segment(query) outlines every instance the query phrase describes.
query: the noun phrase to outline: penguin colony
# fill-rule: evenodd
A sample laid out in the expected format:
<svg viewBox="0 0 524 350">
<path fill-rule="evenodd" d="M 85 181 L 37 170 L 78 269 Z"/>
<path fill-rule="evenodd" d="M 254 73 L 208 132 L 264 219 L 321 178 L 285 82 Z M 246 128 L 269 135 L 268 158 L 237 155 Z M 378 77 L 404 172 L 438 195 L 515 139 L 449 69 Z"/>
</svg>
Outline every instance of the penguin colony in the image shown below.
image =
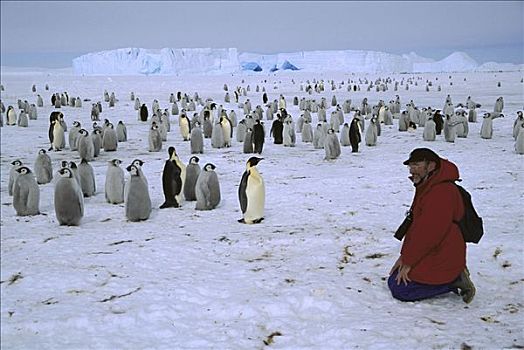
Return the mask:
<svg viewBox="0 0 524 350">
<path fill-rule="evenodd" d="M 144 162 L 136 157 L 126 168 L 128 174 L 126 180 L 119 144 L 128 141 L 128 130 L 123 120 L 119 120 L 116 128 L 109 118 L 99 125 L 105 109 L 100 101 L 92 103 L 86 116 L 73 120 L 69 130 L 66 120 L 71 112 L 65 107 L 82 108 L 82 98 L 69 97 L 67 92 L 52 94 L 50 101 L 54 109 L 50 114 L 48 131 L 49 149 L 41 148 L 34 156 L 33 171 L 20 160 L 12 160 L 7 193 L 13 197 L 13 206 L 18 216 L 40 215 L 40 186 L 54 186 L 54 206 L 56 218 L 60 225 L 79 225 L 84 215 L 84 202 L 99 194 L 93 162 L 106 161 L 104 192 L 106 202 L 113 205 L 124 204 L 124 217 L 131 222 L 147 220 L 155 209 L 179 208 L 186 202 L 195 202 L 195 210 L 213 210 L 221 205 L 220 173 L 225 170 L 213 163 L 218 156 L 205 153 L 225 152 L 236 143 L 248 158 L 238 186 L 238 202 L 242 217 L 237 221 L 248 224 L 261 223 L 264 219 L 265 195 L 265 182 L 257 167 L 263 158 L 249 155 L 261 155 L 266 152 L 264 145 L 269 138 L 275 146 L 294 147 L 301 142 L 311 148 L 324 150 L 326 160 L 333 161 L 342 156 L 342 147 L 351 147 L 351 153 L 363 152 L 360 146 L 363 135 L 366 147 L 380 147 L 379 139 L 384 126 L 392 126 L 397 119 L 398 132 L 412 132 L 418 127 L 423 128 L 422 141 L 434 142 L 440 138 L 449 143 L 468 136 L 470 123 L 481 122 L 480 139 L 494 138 L 494 120 L 504 117 L 504 97 L 497 98 L 492 109 L 478 116 L 480 105 L 470 97 L 463 103 L 454 104 L 451 96 L 447 95 L 442 109 L 418 106 L 412 99 L 403 108 L 399 94 L 387 103 L 381 99 L 373 106 L 366 98 L 355 103 L 350 99 L 340 100 L 333 94 L 330 100 L 324 96 L 317 99 L 294 96 L 291 103 L 299 112 L 293 116 L 287 108 L 289 97 L 276 93 L 273 102 L 263 86 L 259 105 L 245 97 L 251 88 L 238 86 L 231 94 L 225 84 L 227 108 L 209 98 L 204 100 L 196 92 L 192 96 L 180 91 L 169 95 L 170 108 L 161 109 L 159 100 L 154 100 L 149 106 L 131 91 L 131 100 L 138 117 L 138 125 L 149 130 L 146 143 L 142 142 L 142 151 L 161 152 L 173 139 L 187 141 L 187 149 L 178 149 L 183 158 L 190 157 L 186 166 L 173 145 L 167 148 L 168 157 L 162 169 L 148 169 L 149 173 L 161 172 L 161 177 L 155 179 L 155 186 L 161 182 L 164 202 L 155 208 L 151 199 L 149 182 L 143 171 Z M 29 128 L 38 117 L 38 108 L 45 107 L 43 96 L 35 94 L 35 104 L 18 100 L 18 113 L 11 104 L 6 108 L 2 101 L 1 125 L 14 126 Z M 367 86 L 367 90 L 386 91 L 393 85 L 396 92 L 403 86 L 418 85 L 414 78 L 403 78 L 400 82 L 380 78 L 374 81 L 360 79 L 339 83 L 339 90 L 347 83 L 347 92 L 359 91 L 362 86 Z M 524 155 L 524 121 L 522 111 L 518 111 L 512 130 L 515 153 Z M 308 81 L 300 83 L 300 92 L 323 94 L 327 83 L 336 91 L 335 81 Z M 119 104 L 115 93 L 103 92 L 108 111 Z M 178 122 L 178 128 L 171 129 L 171 116 Z M 430 92 L 433 82 L 426 81 L 426 91 Z M 59 170 L 53 173 L 53 162 L 60 164 Z M 205 159 L 205 165 L 201 167 L 200 159 Z M 237 119 L 237 111 L 243 118 Z"/>
</svg>

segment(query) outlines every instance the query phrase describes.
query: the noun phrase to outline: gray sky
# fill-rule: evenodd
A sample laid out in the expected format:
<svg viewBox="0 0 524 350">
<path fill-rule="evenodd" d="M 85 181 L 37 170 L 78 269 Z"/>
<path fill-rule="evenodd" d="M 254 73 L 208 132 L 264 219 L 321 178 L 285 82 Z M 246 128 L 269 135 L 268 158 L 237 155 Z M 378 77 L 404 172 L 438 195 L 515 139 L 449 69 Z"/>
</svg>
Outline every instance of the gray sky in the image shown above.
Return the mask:
<svg viewBox="0 0 524 350">
<path fill-rule="evenodd" d="M 214 48 L 235 47 L 241 52 L 271 53 L 316 50 L 341 50 L 348 49 L 381 51 L 398 54 L 413 52 L 423 56 L 441 59 L 455 51 L 465 51 L 480 64 L 488 61 L 524 63 L 524 1 L 389 1 L 385 2 L 307 1 L 178 1 L 174 2 L 164 1 L 70 1 L 7 1 L 1 0 L 1 64 L 49 67 L 66 67 L 71 65 L 71 59 L 84 53 L 127 47 L 158 49 L 165 47 L 181 48 L 209 47 Z"/>
</svg>

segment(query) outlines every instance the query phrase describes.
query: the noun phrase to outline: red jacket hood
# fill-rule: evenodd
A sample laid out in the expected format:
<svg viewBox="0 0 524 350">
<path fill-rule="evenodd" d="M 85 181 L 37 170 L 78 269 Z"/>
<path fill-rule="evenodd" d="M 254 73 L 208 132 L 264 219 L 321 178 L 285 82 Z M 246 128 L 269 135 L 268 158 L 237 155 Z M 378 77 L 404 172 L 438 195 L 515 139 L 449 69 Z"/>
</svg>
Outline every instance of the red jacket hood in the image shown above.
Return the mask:
<svg viewBox="0 0 524 350">
<path fill-rule="evenodd" d="M 427 181 L 421 184 L 421 188 L 417 190 L 429 188 L 436 184 L 444 182 L 451 182 L 455 181 L 459 179 L 459 171 L 456 165 L 448 160 L 441 158 L 440 161 L 440 167 L 436 170 L 434 172 Z"/>
</svg>

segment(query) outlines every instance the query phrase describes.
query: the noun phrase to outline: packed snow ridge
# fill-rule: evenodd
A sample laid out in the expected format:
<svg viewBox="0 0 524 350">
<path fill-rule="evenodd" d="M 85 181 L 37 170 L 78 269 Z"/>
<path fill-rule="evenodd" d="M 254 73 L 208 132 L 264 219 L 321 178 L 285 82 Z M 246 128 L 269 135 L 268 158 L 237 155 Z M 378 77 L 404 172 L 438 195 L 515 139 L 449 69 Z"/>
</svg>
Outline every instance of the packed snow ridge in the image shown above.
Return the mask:
<svg viewBox="0 0 524 350">
<path fill-rule="evenodd" d="M 245 72 L 275 72 L 281 70 L 300 70 L 308 72 L 331 71 L 335 70 L 359 73 L 405 73 L 428 72 L 463 72 L 486 71 L 516 71 L 523 70 L 524 65 L 490 62 L 480 65 L 465 53 L 456 52 L 439 61 L 419 56 L 413 52 L 402 55 L 397 55 L 383 52 L 354 50 L 310 51 L 264 55 L 255 53 L 239 53 L 236 48 L 222 48 L 218 49 L 206 48 L 165 48 L 157 50 L 138 48 L 123 48 L 113 50 L 90 53 L 73 59 L 73 72 L 78 75 L 154 75 L 227 74 Z"/>
</svg>

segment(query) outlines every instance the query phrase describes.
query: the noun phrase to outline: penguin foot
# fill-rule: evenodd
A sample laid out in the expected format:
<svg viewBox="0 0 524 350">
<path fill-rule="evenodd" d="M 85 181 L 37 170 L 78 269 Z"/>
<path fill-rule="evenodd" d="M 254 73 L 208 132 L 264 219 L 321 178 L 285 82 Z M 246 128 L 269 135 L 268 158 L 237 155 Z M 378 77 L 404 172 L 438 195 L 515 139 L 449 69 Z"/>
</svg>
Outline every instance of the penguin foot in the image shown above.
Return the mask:
<svg viewBox="0 0 524 350">
<path fill-rule="evenodd" d="M 177 208 L 179 207 L 178 203 L 174 202 L 175 203 L 169 202 L 164 202 L 159 208 L 159 209 L 170 208 L 170 207 Z"/>
<path fill-rule="evenodd" d="M 236 221 L 240 222 L 238 223 L 245 223 L 245 222 L 244 218 L 242 218 Z"/>
<path fill-rule="evenodd" d="M 256 224 L 261 223 L 264 219 L 265 218 L 260 218 L 252 221 L 254 222 L 252 223 Z"/>
</svg>

